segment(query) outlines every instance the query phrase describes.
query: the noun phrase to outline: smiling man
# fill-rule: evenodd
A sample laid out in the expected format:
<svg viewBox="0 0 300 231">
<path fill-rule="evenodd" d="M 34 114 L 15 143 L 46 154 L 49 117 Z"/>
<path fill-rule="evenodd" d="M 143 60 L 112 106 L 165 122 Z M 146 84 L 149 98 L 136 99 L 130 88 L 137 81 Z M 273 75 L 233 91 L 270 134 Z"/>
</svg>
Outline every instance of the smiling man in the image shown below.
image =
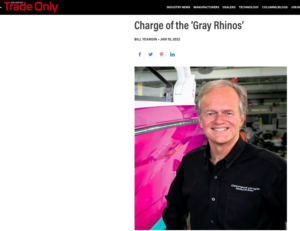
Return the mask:
<svg viewBox="0 0 300 231">
<path fill-rule="evenodd" d="M 203 86 L 195 102 L 200 125 L 208 139 L 208 144 L 193 150 L 185 155 L 177 170 L 177 174 L 171 185 L 167 198 L 167 206 L 163 212 L 163 219 L 168 229 L 184 229 L 186 225 L 186 217 L 189 212 L 191 229 L 285 229 L 286 213 L 287 208 L 286 197 L 287 192 L 286 187 L 286 161 L 275 154 L 245 142 L 239 135 L 239 130 L 245 121 L 247 106 L 247 94 L 245 89 L 238 85 L 225 80 L 210 81 Z"/>
</svg>

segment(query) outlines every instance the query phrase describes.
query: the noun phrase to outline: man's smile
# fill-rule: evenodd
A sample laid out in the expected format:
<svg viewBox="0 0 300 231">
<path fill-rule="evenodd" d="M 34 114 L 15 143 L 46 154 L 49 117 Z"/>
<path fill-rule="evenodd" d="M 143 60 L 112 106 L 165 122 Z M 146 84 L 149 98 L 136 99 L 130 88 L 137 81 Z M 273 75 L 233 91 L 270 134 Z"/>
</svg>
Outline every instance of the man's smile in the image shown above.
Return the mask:
<svg viewBox="0 0 300 231">
<path fill-rule="evenodd" d="M 218 131 L 224 131 L 230 129 L 227 127 L 223 128 L 212 128 L 213 130 Z"/>
</svg>

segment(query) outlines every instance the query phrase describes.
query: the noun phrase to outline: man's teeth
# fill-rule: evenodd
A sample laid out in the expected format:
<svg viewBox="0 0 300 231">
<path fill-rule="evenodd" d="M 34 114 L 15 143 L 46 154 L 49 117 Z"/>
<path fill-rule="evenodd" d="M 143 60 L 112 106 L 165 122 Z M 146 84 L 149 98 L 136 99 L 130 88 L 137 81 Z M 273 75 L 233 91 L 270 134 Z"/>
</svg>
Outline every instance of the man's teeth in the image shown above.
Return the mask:
<svg viewBox="0 0 300 231">
<path fill-rule="evenodd" d="M 213 130 L 219 131 L 223 131 L 228 129 L 226 128 L 213 128 Z"/>
</svg>

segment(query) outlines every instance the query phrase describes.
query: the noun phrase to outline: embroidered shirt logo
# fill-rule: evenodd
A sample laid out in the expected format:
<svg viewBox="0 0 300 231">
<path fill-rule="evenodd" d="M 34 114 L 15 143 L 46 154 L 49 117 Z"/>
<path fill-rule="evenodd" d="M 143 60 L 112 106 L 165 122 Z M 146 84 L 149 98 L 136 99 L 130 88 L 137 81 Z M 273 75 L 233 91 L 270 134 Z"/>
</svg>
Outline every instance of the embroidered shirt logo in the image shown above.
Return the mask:
<svg viewBox="0 0 300 231">
<path fill-rule="evenodd" d="M 237 190 L 242 191 L 246 191 L 250 192 L 259 191 L 260 189 L 261 188 L 256 188 L 245 186 L 241 186 L 232 184 L 231 187 L 233 187 Z"/>
</svg>

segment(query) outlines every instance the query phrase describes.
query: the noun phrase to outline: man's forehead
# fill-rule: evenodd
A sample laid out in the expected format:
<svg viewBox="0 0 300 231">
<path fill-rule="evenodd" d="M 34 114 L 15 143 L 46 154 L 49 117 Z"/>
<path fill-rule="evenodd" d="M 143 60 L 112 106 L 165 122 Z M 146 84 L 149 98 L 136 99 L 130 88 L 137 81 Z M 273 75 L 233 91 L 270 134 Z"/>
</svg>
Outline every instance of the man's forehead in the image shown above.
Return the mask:
<svg viewBox="0 0 300 231">
<path fill-rule="evenodd" d="M 205 100 L 207 101 L 211 101 L 211 99 L 215 99 L 224 101 L 224 102 L 228 101 L 237 100 L 239 101 L 239 97 L 236 91 L 233 89 L 229 87 L 219 87 L 211 90 L 204 95 L 203 96 L 201 100 L 201 101 Z"/>
<path fill-rule="evenodd" d="M 229 110 L 227 111 L 231 110 L 233 111 L 238 110 L 240 101 L 238 95 L 235 90 L 230 87 L 218 87 L 211 90 L 201 98 L 201 106 L 202 110 L 208 111 L 211 110 L 220 110 L 220 109 L 224 111 Z"/>
</svg>

